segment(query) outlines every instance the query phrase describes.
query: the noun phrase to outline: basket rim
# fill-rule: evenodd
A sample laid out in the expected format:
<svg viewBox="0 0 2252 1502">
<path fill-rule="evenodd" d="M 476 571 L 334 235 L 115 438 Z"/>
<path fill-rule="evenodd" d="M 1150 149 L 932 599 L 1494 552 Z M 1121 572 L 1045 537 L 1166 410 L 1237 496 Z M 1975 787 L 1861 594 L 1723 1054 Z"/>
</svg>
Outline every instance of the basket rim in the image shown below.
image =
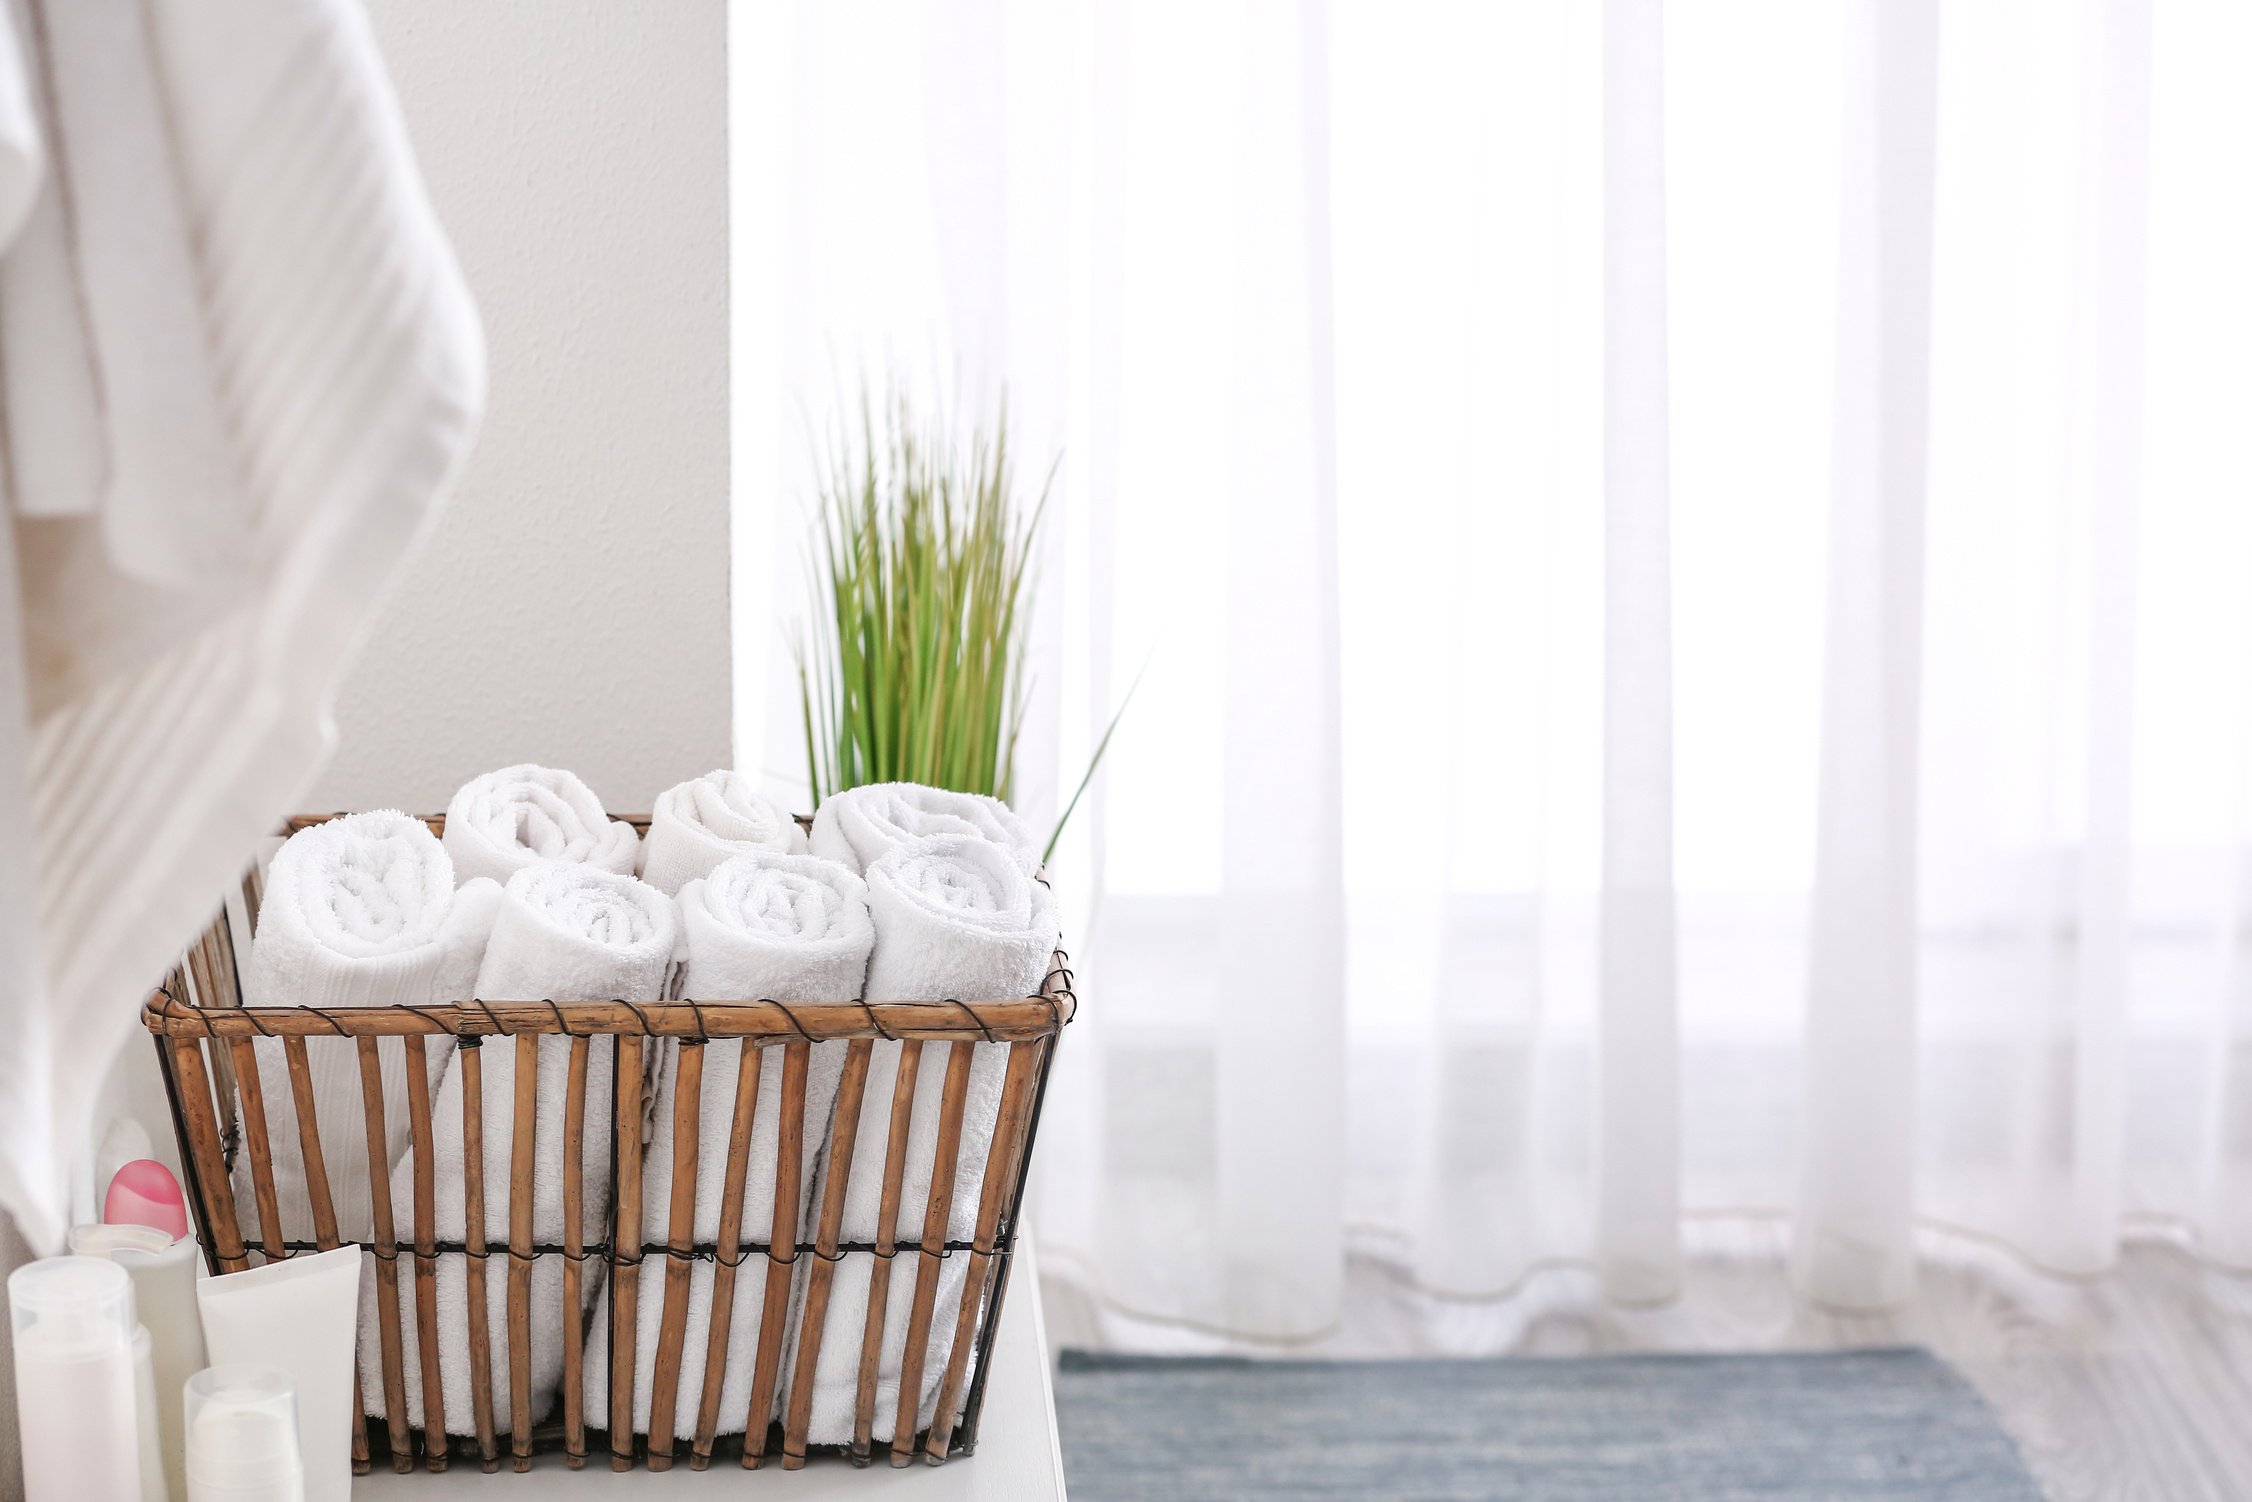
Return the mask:
<svg viewBox="0 0 2252 1502">
<path fill-rule="evenodd" d="M 200 1006 L 161 986 L 153 989 L 141 1012 L 147 1032 L 176 1038 L 490 1036 L 612 1036 L 626 1033 L 691 1041 L 749 1039 L 816 1042 L 866 1037 L 944 1041 L 1015 1042 L 1056 1035 L 1077 1013 L 1066 956 L 1059 951 L 1041 995 L 1001 1000 L 865 1001 L 786 1003 L 769 1000 L 634 1002 L 619 1000 L 466 1000 L 454 1003 L 340 1008 Z"/>
<path fill-rule="evenodd" d="M 181 1038 L 456 1036 L 467 1039 L 516 1035 L 603 1036 L 634 1034 L 698 1042 L 733 1039 L 814 1042 L 860 1038 L 1009 1042 L 1056 1036 L 1075 1017 L 1077 1004 L 1068 954 L 1058 947 L 1038 992 L 1028 997 L 905 1001 L 865 1000 L 785 1003 L 768 998 L 686 998 L 639 1002 L 620 998 L 468 998 L 426 1005 L 317 1008 L 302 1006 L 203 1006 L 176 992 L 179 975 L 152 989 L 141 1011 L 145 1030 L 160 1037 Z M 281 838 L 347 816 L 339 812 L 291 814 L 274 833 Z M 613 814 L 609 816 L 646 833 L 651 814 Z M 413 815 L 441 837 L 447 817 L 441 813 Z M 811 826 L 811 816 L 794 815 L 800 826 Z"/>
</svg>

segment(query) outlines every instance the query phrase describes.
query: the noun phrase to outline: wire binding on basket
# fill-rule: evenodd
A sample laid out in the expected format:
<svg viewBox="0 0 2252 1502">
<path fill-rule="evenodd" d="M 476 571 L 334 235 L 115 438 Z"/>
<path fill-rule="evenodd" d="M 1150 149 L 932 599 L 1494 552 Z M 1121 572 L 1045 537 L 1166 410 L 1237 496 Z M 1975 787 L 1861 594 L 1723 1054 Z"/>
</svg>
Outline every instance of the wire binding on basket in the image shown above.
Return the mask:
<svg viewBox="0 0 2252 1502">
<path fill-rule="evenodd" d="M 1000 1042 L 989 1027 L 973 1008 L 957 999 L 947 997 L 943 1003 L 960 1010 L 981 1033 L 988 1044 Z"/>
<path fill-rule="evenodd" d="M 818 1041 L 807 1030 L 792 1008 L 787 1004 L 767 999 L 764 1003 L 778 1009 L 803 1041 L 810 1045 Z"/>
<path fill-rule="evenodd" d="M 423 1006 L 403 1003 L 399 1003 L 400 1008 L 416 1015 L 431 1023 L 434 1029 L 443 1034 L 461 1036 L 442 1019 L 435 1016 Z"/>
<path fill-rule="evenodd" d="M 303 1006 L 299 1009 L 319 1017 L 330 1025 L 336 1036 L 343 1037 L 351 1036 L 349 1032 L 340 1021 L 330 1013 L 320 1008 L 311 1006 Z"/>
<path fill-rule="evenodd" d="M 513 1030 L 505 1024 L 487 1001 L 473 997 L 458 1005 L 473 1007 L 483 1015 L 494 1035 L 510 1039 L 514 1036 Z M 464 1035 L 464 1044 L 468 1043 L 471 1038 L 479 1035 Z"/>
</svg>

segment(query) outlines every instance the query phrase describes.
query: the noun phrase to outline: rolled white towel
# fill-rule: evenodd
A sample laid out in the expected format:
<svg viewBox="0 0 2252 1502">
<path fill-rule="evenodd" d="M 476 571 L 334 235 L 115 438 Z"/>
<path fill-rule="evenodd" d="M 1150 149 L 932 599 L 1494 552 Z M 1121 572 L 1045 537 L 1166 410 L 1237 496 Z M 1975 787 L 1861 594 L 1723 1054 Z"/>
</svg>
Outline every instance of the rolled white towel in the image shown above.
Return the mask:
<svg viewBox="0 0 2252 1502">
<path fill-rule="evenodd" d="M 575 774 L 525 763 L 485 774 L 461 786 L 447 808 L 444 841 L 460 880 L 487 877 L 505 883 L 516 871 L 544 860 L 566 860 L 621 874 L 632 874 L 637 862 L 639 841 L 632 825 L 609 819 L 596 795 Z"/>
<path fill-rule="evenodd" d="M 871 1000 L 986 1000 L 1034 995 L 1043 982 L 1060 934 L 1057 908 L 1047 888 L 1030 877 L 1010 852 L 979 836 L 941 835 L 893 851 L 867 871 L 871 914 L 877 934 L 866 987 Z M 838 1265 L 817 1365 L 808 1439 L 817 1445 L 852 1441 L 860 1349 L 870 1291 L 871 1255 L 853 1252 Z M 1009 1044 L 974 1044 L 946 1238 L 957 1242 L 973 1236 L 985 1162 L 996 1121 Z M 876 1044 L 856 1137 L 843 1223 L 843 1240 L 871 1241 L 879 1227 L 884 1157 L 900 1044 Z M 953 1044 L 929 1044 L 919 1063 L 895 1234 L 900 1241 L 920 1241 L 935 1159 L 943 1084 Z M 887 1294 L 873 1432 L 879 1443 L 893 1435 L 907 1331 L 920 1258 L 897 1258 Z M 954 1318 L 969 1258 L 959 1252 L 944 1258 L 921 1377 L 917 1428 L 928 1427 L 952 1346 Z"/>
<path fill-rule="evenodd" d="M 653 808 L 649 832 L 641 848 L 642 880 L 668 894 L 677 895 L 688 882 L 707 875 L 731 857 L 763 850 L 781 854 L 803 854 L 808 848 L 807 836 L 784 807 L 757 792 L 750 777 L 730 770 L 718 770 L 672 787 L 658 797 Z"/>
<path fill-rule="evenodd" d="M 921 839 L 943 835 L 976 836 L 1009 850 L 1026 873 L 1037 871 L 1041 847 L 1023 822 L 1002 801 L 980 795 L 949 791 L 912 783 L 896 782 L 861 786 L 833 794 L 817 809 L 811 836 L 811 852 L 863 873 L 889 852 Z"/>
<path fill-rule="evenodd" d="M 351 815 L 306 828 L 285 841 L 270 863 L 244 983 L 246 1005 L 338 1008 L 446 1003 L 469 996 L 502 895 L 498 883 L 478 879 L 456 889 L 452 861 L 421 819 L 385 810 Z M 324 1167 L 341 1239 L 366 1240 L 373 1234 L 367 1135 L 358 1053 L 349 1038 L 308 1038 L 306 1054 Z M 286 1052 L 279 1038 L 254 1042 L 283 1238 L 310 1242 L 316 1233 Z M 402 1041 L 388 1038 L 377 1045 L 384 1092 L 386 1172 L 407 1150 L 405 1062 Z M 263 1236 L 246 1171 L 238 1198 L 251 1241 Z M 440 1039 L 428 1051 L 433 1082 L 451 1051 L 451 1039 Z"/>
<path fill-rule="evenodd" d="M 862 880 L 835 863 L 808 856 L 763 852 L 731 858 L 680 892 L 687 957 L 682 994 L 701 1001 L 828 1001 L 859 997 L 874 936 Z M 693 1240 L 716 1244 L 742 1044 L 734 1040 L 706 1044 L 698 1107 L 697 1188 Z M 716 1434 L 742 1434 L 752 1394 L 768 1264 L 762 1256 L 741 1263 L 735 1280 Z M 781 1046 L 764 1048 L 744 1181 L 743 1240 L 764 1242 L 771 1233 L 783 1062 Z M 705 1379 L 715 1274 L 711 1261 L 692 1262 L 672 1433 L 694 1435 Z M 668 1057 L 659 1076 L 651 1141 L 644 1162 L 645 1243 L 669 1239 L 677 1060 Z M 846 1044 L 828 1041 L 811 1047 L 803 1119 L 799 1222 L 802 1240 L 814 1176 L 814 1156 L 830 1121 Z M 668 1258 L 652 1255 L 641 1265 L 638 1295 L 634 1424 L 637 1432 L 649 1432 Z M 585 1374 L 585 1422 L 605 1430 L 610 1424 L 608 1295 L 590 1327 Z"/>
<path fill-rule="evenodd" d="M 633 878 L 558 859 L 527 867 L 509 879 L 478 978 L 476 996 L 490 1000 L 656 1000 L 664 995 L 678 931 L 673 901 Z M 550 1035 L 539 1040 L 534 1150 L 533 1240 L 551 1246 L 563 1241 L 564 1111 L 571 1043 Z M 505 1250 L 509 1233 L 516 1046 L 498 1037 L 480 1048 L 486 1246 Z M 475 1433 L 468 1346 L 471 1331 L 465 1255 L 441 1254 L 435 1273 L 445 1425 L 450 1433 Z M 587 1068 L 582 1159 L 582 1235 L 589 1244 L 602 1238 L 608 1215 L 615 1039 L 593 1041 Z M 461 1241 L 466 1228 L 462 1072 L 458 1055 L 432 1103 L 436 1240 Z M 585 1309 L 564 1309 L 561 1253 L 538 1256 L 531 1278 L 531 1414 L 538 1421 L 552 1404 L 562 1373 L 564 1324 L 584 1318 Z M 504 1250 L 487 1261 L 485 1331 L 490 1342 L 493 1410 L 497 1433 L 509 1428 L 511 1394 L 505 1298 L 508 1260 Z M 363 1397 L 369 1414 L 385 1412 L 373 1279 L 363 1280 L 361 1352 Z M 408 1421 L 420 1424 L 423 1413 L 413 1278 L 400 1276 Z M 410 1149 L 392 1175 L 402 1244 L 410 1239 L 414 1157 Z M 600 1287 L 600 1262 L 589 1259 L 581 1295 L 589 1305 Z"/>
</svg>

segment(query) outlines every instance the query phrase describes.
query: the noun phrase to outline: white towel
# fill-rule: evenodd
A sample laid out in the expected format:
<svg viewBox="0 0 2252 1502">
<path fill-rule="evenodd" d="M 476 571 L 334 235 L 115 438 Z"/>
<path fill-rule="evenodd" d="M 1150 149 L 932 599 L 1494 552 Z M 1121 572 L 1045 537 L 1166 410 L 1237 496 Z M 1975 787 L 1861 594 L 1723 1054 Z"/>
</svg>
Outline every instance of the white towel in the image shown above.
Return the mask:
<svg viewBox="0 0 2252 1502">
<path fill-rule="evenodd" d="M 0 10 L 0 246 L 16 239 L 37 199 L 45 163 L 32 76 L 12 17 Z"/>
<path fill-rule="evenodd" d="M 0 11 L 0 217 L 23 216 L 0 246 L 0 469 L 12 521 L 0 548 L 0 824 L 7 828 L 0 980 L 17 1022 L 0 1062 L 0 1201 L 39 1250 L 61 1249 L 72 1174 L 111 1061 L 137 1027 L 137 1006 L 318 767 L 332 742 L 327 706 L 352 644 L 466 453 L 483 398 L 483 342 L 466 287 L 424 193 L 363 7 L 326 0 L 212 0 L 160 5 L 14 0 Z"/>
<path fill-rule="evenodd" d="M 285 842 L 270 864 L 244 985 L 246 1005 L 334 1008 L 449 1002 L 470 996 L 502 893 L 496 882 L 474 881 L 456 890 L 451 860 L 422 820 L 389 810 L 350 815 L 302 830 Z M 372 1234 L 366 1122 L 357 1050 L 350 1039 L 312 1037 L 305 1046 L 321 1149 L 341 1239 L 366 1241 Z M 254 1040 L 284 1239 L 310 1241 L 316 1236 L 292 1087 L 281 1040 Z M 408 1145 L 403 1043 L 389 1038 L 379 1042 L 387 1132 L 386 1172 Z M 262 1236 L 244 1154 L 237 1196 L 250 1242 Z M 451 1039 L 432 1039 L 429 1058 L 432 1081 L 451 1052 Z"/>
<path fill-rule="evenodd" d="M 638 859 L 638 837 L 631 825 L 609 819 L 599 799 L 581 779 L 567 771 L 526 764 L 486 773 L 458 789 L 447 809 L 444 842 L 461 881 L 485 876 L 505 883 L 517 871 L 546 859 L 576 862 L 614 873 L 632 874 Z"/>
<path fill-rule="evenodd" d="M 894 850 L 866 873 L 876 937 L 867 984 L 870 1000 L 990 1000 L 1034 995 L 1043 983 L 1060 934 L 1057 908 L 1046 886 L 1032 879 L 1008 850 L 976 835 L 940 835 Z M 870 1292 L 871 1255 L 855 1252 L 838 1264 L 816 1370 L 808 1439 L 813 1444 L 838 1444 L 852 1441 L 861 1343 Z M 871 1241 L 878 1230 L 884 1159 L 900 1044 L 880 1041 L 875 1048 L 857 1132 L 843 1224 L 845 1241 Z M 974 1044 L 946 1238 L 960 1242 L 973 1236 L 985 1162 L 996 1122 L 1008 1045 Z M 941 1098 L 952 1044 L 926 1044 L 918 1069 L 895 1233 L 900 1241 L 920 1241 L 936 1155 Z M 881 1444 L 893 1435 L 906 1337 L 920 1258 L 897 1257 L 887 1293 L 873 1436 Z M 929 1425 L 949 1356 L 968 1255 L 947 1255 L 937 1287 L 918 1405 L 918 1430 Z"/>
<path fill-rule="evenodd" d="M 99 376 L 99 402 L 114 440 L 103 446 L 96 493 L 55 495 L 27 489 L 21 504 L 32 514 L 100 515 L 106 557 L 135 576 L 191 587 L 212 569 L 231 581 L 248 577 L 254 561 L 243 547 L 251 520 L 215 374 L 187 207 L 173 166 L 165 97 L 145 84 L 159 71 L 157 39 L 138 7 L 96 4 L 42 5 L 45 44 L 66 67 L 53 75 L 56 124 L 69 150 L 68 240 L 82 278 L 108 295 L 81 303 L 83 330 Z M 10 379 L 40 380 L 38 372 L 10 368 Z M 43 347 L 63 354 L 62 341 Z"/>
<path fill-rule="evenodd" d="M 707 875 L 729 858 L 761 850 L 795 855 L 808 850 L 806 835 L 785 808 L 757 792 L 750 777 L 730 770 L 718 770 L 672 787 L 657 798 L 641 853 L 643 881 L 669 894 L 676 894 L 690 881 Z"/>
<path fill-rule="evenodd" d="M 1027 873 L 1038 870 L 1040 846 L 1024 823 L 1002 801 L 980 795 L 949 791 L 911 783 L 897 782 L 866 785 L 836 793 L 823 801 L 816 813 L 810 841 L 813 853 L 863 873 L 889 852 L 920 839 L 942 835 L 976 836 L 1010 850 Z"/>
<path fill-rule="evenodd" d="M 665 992 L 678 926 L 672 901 L 636 879 L 568 861 L 548 861 L 522 869 L 508 882 L 478 978 L 477 995 L 485 1000 L 658 1000 Z M 534 1163 L 533 1238 L 551 1246 L 563 1241 L 564 1113 L 570 1042 L 545 1036 L 539 1043 Z M 485 1232 L 488 1248 L 506 1248 L 509 1232 L 515 1054 L 514 1042 L 496 1037 L 481 1048 Z M 475 1433 L 468 1341 L 471 1335 L 465 1255 L 441 1254 L 435 1274 L 444 1414 L 449 1433 Z M 597 1039 L 590 1049 L 584 1115 L 582 1235 L 589 1244 L 601 1238 L 609 1214 L 608 1175 L 612 1143 L 614 1039 Z M 584 1319 L 584 1309 L 562 1309 L 563 1259 L 554 1253 L 537 1258 L 532 1273 L 531 1412 L 539 1420 L 553 1401 L 562 1373 L 564 1322 Z M 436 1240 L 460 1241 L 466 1229 L 461 1063 L 458 1054 L 433 1103 Z M 504 1252 L 487 1261 L 487 1319 L 496 1433 L 509 1428 L 511 1395 L 505 1298 L 508 1258 Z M 362 1393 L 368 1413 L 384 1412 L 373 1276 L 362 1283 Z M 422 1420 L 422 1389 L 411 1266 L 402 1260 L 400 1280 L 409 1422 Z M 392 1190 L 401 1243 L 410 1241 L 414 1154 L 410 1149 L 394 1172 Z M 600 1262 L 588 1260 L 582 1297 L 590 1303 L 600 1286 Z"/>
<path fill-rule="evenodd" d="M 862 880 L 831 861 L 764 852 L 734 857 L 679 894 L 688 956 L 682 994 L 701 1001 L 757 1000 L 800 1001 L 850 1000 L 860 996 L 874 935 Z M 700 1091 L 694 1241 L 716 1244 L 742 1043 L 738 1040 L 707 1044 Z M 742 1434 L 752 1392 L 768 1262 L 755 1255 L 738 1266 L 716 1434 Z M 746 1170 L 742 1226 L 745 1241 L 765 1241 L 771 1230 L 783 1059 L 779 1046 L 764 1049 Z M 715 1273 L 710 1261 L 692 1263 L 674 1426 L 676 1436 L 694 1436 L 704 1385 Z M 644 1164 L 645 1242 L 662 1243 L 669 1239 L 676 1059 L 666 1060 L 658 1085 L 652 1139 Z M 804 1112 L 798 1238 L 804 1241 L 818 1146 L 826 1135 L 847 1045 L 828 1041 L 811 1048 Z M 636 1431 L 649 1431 L 668 1259 L 651 1255 L 641 1268 L 637 1298 Z M 590 1332 L 585 1378 L 586 1422 L 595 1428 L 610 1427 L 607 1295 Z"/>
</svg>

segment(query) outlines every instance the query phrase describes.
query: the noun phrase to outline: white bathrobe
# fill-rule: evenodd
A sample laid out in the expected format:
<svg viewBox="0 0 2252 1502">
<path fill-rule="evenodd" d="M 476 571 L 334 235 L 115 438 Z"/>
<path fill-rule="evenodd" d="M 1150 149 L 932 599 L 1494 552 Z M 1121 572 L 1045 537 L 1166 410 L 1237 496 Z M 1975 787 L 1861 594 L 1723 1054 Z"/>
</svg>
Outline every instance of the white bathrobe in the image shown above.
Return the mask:
<svg viewBox="0 0 2252 1502">
<path fill-rule="evenodd" d="M 70 1173 L 92 1135 L 91 1107 L 117 1049 L 138 1032 L 135 1006 L 198 929 L 330 747 L 326 705 L 347 650 L 465 456 L 484 398 L 483 338 L 466 286 L 424 192 L 364 11 L 340 0 L 10 0 L 0 7 L 0 410 L 9 440 L 0 467 L 9 525 L 0 526 L 0 992 L 10 996 L 8 1049 L 0 1052 L 0 1201 L 36 1248 L 60 1249 Z"/>
</svg>

